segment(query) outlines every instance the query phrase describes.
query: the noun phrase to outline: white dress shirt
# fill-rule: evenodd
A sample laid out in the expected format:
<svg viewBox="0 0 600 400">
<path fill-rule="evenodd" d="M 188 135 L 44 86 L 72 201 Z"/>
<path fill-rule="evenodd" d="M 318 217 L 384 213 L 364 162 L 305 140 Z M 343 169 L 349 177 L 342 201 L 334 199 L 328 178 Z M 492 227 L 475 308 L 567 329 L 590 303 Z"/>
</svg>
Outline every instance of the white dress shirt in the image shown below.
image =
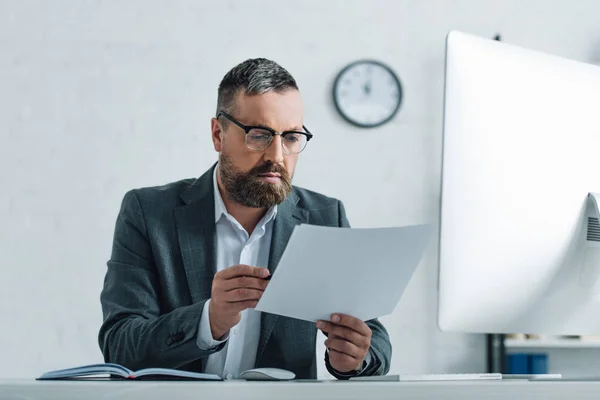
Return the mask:
<svg viewBox="0 0 600 400">
<path fill-rule="evenodd" d="M 218 188 L 215 168 L 213 176 L 217 247 L 215 273 L 234 265 L 241 264 L 267 268 L 273 227 L 273 221 L 277 213 L 277 206 L 271 207 L 260 221 L 251 235 L 227 211 Z M 237 378 L 241 372 L 253 368 L 255 363 L 260 334 L 260 319 L 261 313 L 253 309 L 243 310 L 240 321 L 221 341 L 213 339 L 210 328 L 209 309 L 210 299 L 204 305 L 200 323 L 197 344 L 201 349 L 210 349 L 227 340 L 226 346 L 220 351 L 212 354 L 208 358 L 205 372 L 218 375 L 227 379 Z"/>
</svg>

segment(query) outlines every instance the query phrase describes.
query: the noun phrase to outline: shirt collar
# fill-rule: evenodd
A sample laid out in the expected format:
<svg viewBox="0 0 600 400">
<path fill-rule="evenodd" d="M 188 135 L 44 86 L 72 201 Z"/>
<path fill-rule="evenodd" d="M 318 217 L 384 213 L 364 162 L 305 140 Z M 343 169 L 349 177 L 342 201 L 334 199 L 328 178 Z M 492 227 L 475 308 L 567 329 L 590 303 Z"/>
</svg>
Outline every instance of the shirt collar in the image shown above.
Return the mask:
<svg viewBox="0 0 600 400">
<path fill-rule="evenodd" d="M 217 223 L 223 215 L 229 219 L 233 219 L 233 217 L 228 213 L 221 195 L 218 187 L 217 176 L 217 172 L 218 166 L 214 168 L 213 177 L 214 198 L 215 210 L 215 223 Z M 259 226 L 263 227 L 272 219 L 274 219 L 277 214 L 277 205 L 273 205 L 275 206 L 270 207 L 265 215 L 259 223 Z"/>
</svg>

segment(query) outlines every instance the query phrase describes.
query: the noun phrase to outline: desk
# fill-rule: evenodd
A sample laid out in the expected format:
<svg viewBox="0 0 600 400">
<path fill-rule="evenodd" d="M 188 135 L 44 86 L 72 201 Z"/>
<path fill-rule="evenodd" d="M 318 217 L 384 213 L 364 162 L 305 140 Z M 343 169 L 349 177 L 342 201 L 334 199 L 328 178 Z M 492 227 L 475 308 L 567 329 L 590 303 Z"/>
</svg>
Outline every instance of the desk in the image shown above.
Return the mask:
<svg viewBox="0 0 600 400">
<path fill-rule="evenodd" d="M 600 399 L 600 382 L 538 382 L 516 381 L 410 382 L 348 382 L 332 381 L 310 382 L 251 382 L 237 381 L 215 382 L 168 382 L 116 381 L 105 382 L 83 381 L 49 381 L 41 382 L 29 381 L 0 381 L 0 399 L 59 399 L 63 400 L 76 399 L 130 399 L 134 400 L 159 399 L 163 400 L 188 399 L 251 399 L 255 400 L 306 399 L 312 400 L 323 399 L 349 400 L 354 399 L 366 400 L 377 399 L 449 399 L 453 400 L 490 399 L 512 400 L 551 399 Z"/>
</svg>

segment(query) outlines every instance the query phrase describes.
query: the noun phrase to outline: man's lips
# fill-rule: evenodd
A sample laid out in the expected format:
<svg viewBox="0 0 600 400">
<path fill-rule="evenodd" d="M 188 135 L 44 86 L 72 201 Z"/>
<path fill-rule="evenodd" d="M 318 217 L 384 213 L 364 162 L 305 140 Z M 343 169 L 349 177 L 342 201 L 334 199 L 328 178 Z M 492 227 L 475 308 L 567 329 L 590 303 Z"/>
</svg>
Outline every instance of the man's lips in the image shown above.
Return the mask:
<svg viewBox="0 0 600 400">
<path fill-rule="evenodd" d="M 280 183 L 282 179 L 280 173 L 276 173 L 272 172 L 271 173 L 267 173 L 259 174 L 258 176 L 263 182 L 267 182 L 271 184 L 276 184 Z"/>
</svg>

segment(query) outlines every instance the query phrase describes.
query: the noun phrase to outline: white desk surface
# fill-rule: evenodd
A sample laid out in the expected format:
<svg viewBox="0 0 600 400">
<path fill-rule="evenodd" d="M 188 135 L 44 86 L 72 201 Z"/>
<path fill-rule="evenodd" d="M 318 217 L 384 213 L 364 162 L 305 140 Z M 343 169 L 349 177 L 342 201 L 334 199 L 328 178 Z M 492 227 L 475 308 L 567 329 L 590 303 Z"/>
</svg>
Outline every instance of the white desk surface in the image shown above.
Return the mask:
<svg viewBox="0 0 600 400">
<path fill-rule="evenodd" d="M 320 399 L 359 399 L 363 400 L 378 399 L 459 399 L 463 400 L 478 399 L 526 400 L 537 399 L 600 399 L 600 382 L 549 382 L 501 381 L 425 382 L 352 382 L 344 381 L 296 382 L 253 382 L 237 381 L 215 382 L 154 382 L 132 381 L 70 381 L 0 380 L 0 399 L 59 399 L 63 400 L 74 399 L 169 399 L 254 399 L 258 400 L 303 399 L 315 400 Z"/>
</svg>

